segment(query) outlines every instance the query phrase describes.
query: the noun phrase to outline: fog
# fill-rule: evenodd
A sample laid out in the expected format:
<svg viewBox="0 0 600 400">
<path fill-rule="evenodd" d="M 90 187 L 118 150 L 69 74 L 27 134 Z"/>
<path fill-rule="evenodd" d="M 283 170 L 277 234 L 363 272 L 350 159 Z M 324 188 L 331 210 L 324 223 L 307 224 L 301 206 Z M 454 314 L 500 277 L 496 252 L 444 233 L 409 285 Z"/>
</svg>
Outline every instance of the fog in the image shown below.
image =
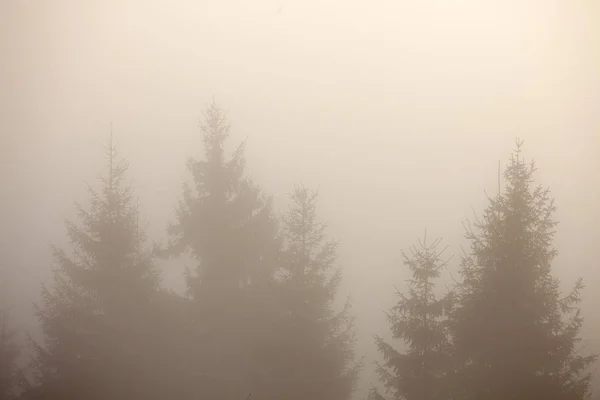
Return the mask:
<svg viewBox="0 0 600 400">
<path fill-rule="evenodd" d="M 190 180 L 184 164 L 189 156 L 203 156 L 199 119 L 212 98 L 227 110 L 231 123 L 231 146 L 247 139 L 247 170 L 266 193 L 274 195 L 276 211 L 286 211 L 288 194 L 296 182 L 320 190 L 319 217 L 328 222 L 330 235 L 339 241 L 343 283 L 340 296 L 351 295 L 358 331 L 357 355 L 366 357 L 356 398 L 363 398 L 371 382 L 376 383 L 372 363 L 379 357 L 371 335 L 389 335 L 383 311 L 395 304 L 394 286 L 403 287 L 408 274 L 399 254 L 424 233 L 443 238 L 448 254 L 459 254 L 464 235 L 461 222 L 488 205 L 485 193 L 496 194 L 499 159 L 504 168 L 517 137 L 525 139 L 524 156 L 537 160 L 539 182 L 549 187 L 556 199 L 558 226 L 555 244 L 560 253 L 552 269 L 567 288 L 581 275 L 587 287 L 583 294 L 584 340 L 600 351 L 600 319 L 597 315 L 600 249 L 600 112 L 600 2 L 579 0 L 479 1 L 288 0 L 222 1 L 2 1 L 0 6 L 0 130 L 2 137 L 2 263 L 9 286 L 9 294 L 21 331 L 37 330 L 30 302 L 39 297 L 40 283 L 50 278 L 50 244 L 67 244 L 63 221 L 75 217 L 74 201 L 87 201 L 85 182 L 92 182 L 104 163 L 101 145 L 112 130 L 121 154 L 131 162 L 130 178 L 135 188 L 151 240 L 163 240 L 184 181 Z M 183 291 L 181 262 L 164 265 L 164 284 Z M 448 268 L 456 269 L 457 257 Z"/>
</svg>

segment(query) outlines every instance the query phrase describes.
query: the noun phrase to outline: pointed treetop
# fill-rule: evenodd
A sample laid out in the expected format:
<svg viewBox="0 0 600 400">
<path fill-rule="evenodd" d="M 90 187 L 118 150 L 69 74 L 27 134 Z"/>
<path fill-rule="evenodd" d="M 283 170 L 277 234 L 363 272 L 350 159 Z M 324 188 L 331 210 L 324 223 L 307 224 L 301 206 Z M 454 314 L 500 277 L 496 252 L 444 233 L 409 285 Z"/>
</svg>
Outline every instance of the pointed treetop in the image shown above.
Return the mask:
<svg viewBox="0 0 600 400">
<path fill-rule="evenodd" d="M 204 135 L 205 152 L 208 160 L 214 157 L 222 158 L 223 150 L 223 144 L 228 139 L 230 126 L 227 117 L 227 113 L 216 104 L 214 97 L 212 101 L 204 112 L 203 111 L 204 120 L 200 125 Z"/>
<path fill-rule="evenodd" d="M 523 147 L 524 141 L 523 139 L 517 137 L 516 140 L 516 149 L 515 151 L 517 154 L 521 152 Z"/>
<path fill-rule="evenodd" d="M 122 187 L 122 181 L 129 166 L 127 159 L 119 159 L 118 155 L 117 146 L 114 140 L 113 129 L 113 125 L 111 121 L 109 136 L 107 141 L 104 145 L 105 149 L 105 156 L 107 160 L 107 168 L 108 170 L 106 174 L 99 174 L 98 178 L 103 186 L 102 190 L 104 194 L 109 201 L 113 201 L 115 196 L 127 196 L 133 189 Z"/>
</svg>

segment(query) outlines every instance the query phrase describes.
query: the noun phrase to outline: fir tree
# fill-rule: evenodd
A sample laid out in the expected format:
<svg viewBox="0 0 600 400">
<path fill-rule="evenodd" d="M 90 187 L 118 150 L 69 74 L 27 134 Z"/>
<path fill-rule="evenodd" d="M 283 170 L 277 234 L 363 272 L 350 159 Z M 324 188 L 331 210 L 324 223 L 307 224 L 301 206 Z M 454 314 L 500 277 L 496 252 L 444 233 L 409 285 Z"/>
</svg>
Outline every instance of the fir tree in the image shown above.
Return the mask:
<svg viewBox="0 0 600 400">
<path fill-rule="evenodd" d="M 193 187 L 185 186 L 182 199 L 177 209 L 177 220 L 168 228 L 172 240 L 166 254 L 173 256 L 188 252 L 198 264 L 187 276 L 187 284 L 192 302 L 190 319 L 196 328 L 197 345 L 190 354 L 191 368 L 197 376 L 197 398 L 223 399 L 228 398 L 242 398 L 252 391 L 261 373 L 252 357 L 257 338 L 269 330 L 261 321 L 263 298 L 261 291 L 268 283 L 272 275 L 279 245 L 277 237 L 277 222 L 271 212 L 271 199 L 264 196 L 259 188 L 245 174 L 244 144 L 238 146 L 230 160 L 226 158 L 224 146 L 229 136 L 229 125 L 225 113 L 213 102 L 205 112 L 203 126 L 204 160 L 189 159 L 187 166 L 193 177 Z"/>
<path fill-rule="evenodd" d="M 402 340 L 406 346 L 406 350 L 400 351 L 381 337 L 376 335 L 376 345 L 386 361 L 382 364 L 377 364 L 378 373 L 387 393 L 397 400 L 434 400 L 448 398 L 448 376 L 451 366 L 450 343 L 448 338 L 446 313 L 452 298 L 452 293 L 438 299 L 435 294 L 435 280 L 439 278 L 441 270 L 445 264 L 441 257 L 444 250 L 438 252 L 439 238 L 428 245 L 426 234 L 424 240 L 419 242 L 419 247 L 413 245 L 410 256 L 403 252 L 404 263 L 412 274 L 412 278 L 408 280 L 408 290 L 406 294 L 398 291 L 399 300 L 386 316 L 390 325 L 393 339 Z M 372 394 L 372 399 L 385 399 L 374 387 Z"/>
<path fill-rule="evenodd" d="M 551 245 L 556 223 L 553 219 L 555 207 L 548 189 L 533 185 L 534 163 L 526 164 L 521 155 L 522 142 L 518 141 L 517 146 L 504 173 L 507 188 L 492 199 L 482 218 L 471 229 L 467 224 L 467 237 L 471 244 L 470 252 L 464 255 L 461 265 L 462 282 L 458 289 L 458 303 L 452 314 L 452 330 L 457 366 L 461 379 L 457 382 L 455 396 L 462 399 L 516 399 L 579 400 L 587 397 L 590 376 L 586 369 L 596 357 L 578 355 L 579 332 L 583 322 L 578 306 L 582 281 L 578 280 L 573 290 L 562 298 L 559 288 L 559 282 L 551 273 L 551 264 L 557 252 Z"/>
<path fill-rule="evenodd" d="M 57 399 L 149 399 L 156 388 L 149 377 L 154 376 L 157 360 L 151 356 L 158 343 L 152 341 L 156 326 L 153 314 L 159 283 L 159 273 L 153 264 L 151 252 L 144 248 L 144 231 L 139 227 L 138 208 L 133 198 L 132 188 L 123 182 L 128 165 L 126 161 L 117 159 L 116 150 L 111 140 L 108 147 L 108 175 L 100 178 L 102 188 L 99 192 L 89 187 L 91 198 L 89 208 L 76 204 L 81 225 L 67 221 L 66 229 L 73 248 L 71 252 L 53 247 L 54 263 L 54 288 L 43 287 L 43 302 L 38 309 L 45 340 L 36 350 L 35 364 L 38 383 L 26 395 L 30 398 Z"/>
<path fill-rule="evenodd" d="M 171 256 L 190 251 L 192 256 L 200 262 L 196 276 L 189 274 L 188 283 L 192 297 L 197 295 L 203 283 L 217 284 L 226 288 L 237 288 L 269 276 L 273 271 L 263 267 L 268 263 L 260 262 L 268 257 L 275 258 L 277 247 L 272 245 L 277 229 L 276 221 L 272 215 L 271 199 L 262 195 L 260 188 L 245 175 L 244 142 L 236 148 L 230 160 L 225 159 L 224 145 L 229 136 L 229 125 L 225 113 L 212 101 L 204 115 L 205 119 L 202 125 L 205 160 L 190 158 L 187 165 L 193 177 L 194 188 L 185 185 L 183 196 L 177 209 L 177 221 L 168 228 L 172 239 L 168 252 Z"/>
<path fill-rule="evenodd" d="M 280 319 L 272 325 L 277 334 L 263 353 L 268 359 L 267 365 L 273 369 L 270 399 L 310 400 L 348 400 L 352 396 L 360 365 L 354 360 L 354 322 L 350 312 L 350 304 L 347 300 L 341 311 L 336 311 L 333 306 L 341 278 L 341 271 L 335 267 L 337 256 L 337 242 L 326 238 L 326 224 L 317 221 L 317 193 L 302 187 L 296 187 L 291 196 L 292 205 L 282 219 L 285 244 L 278 275 Z"/>
</svg>

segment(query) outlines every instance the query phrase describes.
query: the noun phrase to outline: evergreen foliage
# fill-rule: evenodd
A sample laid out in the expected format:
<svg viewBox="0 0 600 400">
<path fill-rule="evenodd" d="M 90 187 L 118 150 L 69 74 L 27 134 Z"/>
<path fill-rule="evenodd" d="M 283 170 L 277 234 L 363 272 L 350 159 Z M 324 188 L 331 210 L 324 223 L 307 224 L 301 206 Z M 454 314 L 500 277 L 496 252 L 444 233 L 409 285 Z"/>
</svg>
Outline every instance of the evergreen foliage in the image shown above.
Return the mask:
<svg viewBox="0 0 600 400">
<path fill-rule="evenodd" d="M 32 375 L 26 378 L 16 365 L 21 352 L 4 310 L 0 314 L 0 399 L 33 400 L 231 400 L 255 398 L 261 400 L 351 400 L 362 364 L 355 356 L 355 325 L 349 300 L 336 307 L 342 272 L 337 268 L 338 244 L 327 236 L 327 225 L 317 218 L 318 192 L 299 186 L 292 191 L 290 209 L 277 220 L 271 201 L 246 173 L 243 143 L 226 155 L 230 129 L 226 114 L 213 101 L 205 111 L 202 126 L 204 157 L 186 163 L 193 182 L 184 186 L 174 223 L 168 227 L 169 245 L 160 252 L 167 257 L 190 255 L 196 265 L 186 272 L 187 295 L 180 295 L 160 287 L 160 272 L 155 263 L 158 248 L 148 248 L 132 187 L 124 183 L 129 163 L 119 158 L 111 139 L 107 151 L 108 167 L 98 190 L 89 187 L 89 207 L 76 204 L 79 223 L 65 222 L 71 249 L 53 247 L 53 286 L 42 286 L 42 302 L 36 306 L 44 341 L 33 344 Z M 460 279 L 449 293 L 440 297 L 436 283 L 445 265 L 439 239 L 429 243 L 427 237 L 401 256 L 412 277 L 386 316 L 394 343 L 375 335 L 375 343 L 384 360 L 375 369 L 385 390 L 372 389 L 370 400 L 583 400 L 590 397 L 591 367 L 597 356 L 583 354 L 580 347 L 582 279 L 565 295 L 551 269 L 558 252 L 552 244 L 556 228 L 555 207 L 549 190 L 534 183 L 535 163 L 527 163 L 521 155 L 522 141 L 518 141 L 504 174 L 506 187 L 491 199 L 481 218 L 465 227 L 469 247 L 460 260 Z"/>
<path fill-rule="evenodd" d="M 433 400 L 448 398 L 449 378 L 451 370 L 451 353 L 446 314 L 452 299 L 452 293 L 438 299 L 435 293 L 435 281 L 439 278 L 441 270 L 445 264 L 441 258 L 443 251 L 438 251 L 439 239 L 428 244 L 426 234 L 424 239 L 419 242 L 419 247 L 413 245 L 410 256 L 403 252 L 404 264 L 413 275 L 408 281 L 408 289 L 406 293 L 398 292 L 399 300 L 386 316 L 390 325 L 393 339 L 402 340 L 406 346 L 406 351 L 400 351 L 381 337 L 376 335 L 376 345 L 386 361 L 377 365 L 378 373 L 387 393 L 397 400 Z M 373 399 L 385 399 L 374 387 L 371 395 Z"/>
<path fill-rule="evenodd" d="M 545 399 L 568 400 L 584 399 L 588 394 L 590 376 L 586 368 L 595 360 L 595 356 L 583 356 L 578 353 L 579 333 L 583 321 L 578 307 L 583 281 L 578 280 L 573 290 L 565 296 L 561 295 L 558 279 L 551 275 L 551 264 L 557 253 L 552 244 L 556 223 L 553 219 L 555 207 L 548 189 L 534 185 L 535 164 L 524 161 L 521 155 L 522 142 L 518 141 L 517 146 L 504 173 L 506 184 L 504 192 L 492 199 L 482 218 L 473 227 L 467 226 L 467 238 L 471 244 L 470 252 L 465 254 L 461 263 L 461 284 L 458 288 L 458 302 L 451 314 L 455 359 L 459 376 L 455 386 L 455 397 L 462 399 Z"/>
<path fill-rule="evenodd" d="M 291 195 L 291 208 L 282 218 L 285 247 L 282 253 L 278 279 L 281 318 L 278 322 L 279 338 L 265 354 L 270 355 L 269 364 L 274 373 L 273 386 L 277 389 L 272 399 L 297 399 L 348 400 L 352 396 L 360 365 L 355 361 L 353 348 L 355 331 L 353 318 L 350 312 L 350 304 L 347 300 L 340 312 L 333 307 L 341 277 L 341 271 L 335 267 L 337 256 L 337 243 L 326 238 L 326 224 L 318 222 L 316 213 L 318 197 L 317 193 L 303 187 L 296 187 Z"/>
<path fill-rule="evenodd" d="M 193 178 L 193 187 L 185 185 L 182 198 L 177 208 L 177 221 L 168 228 L 172 239 L 168 251 L 171 256 L 179 255 L 187 251 L 199 262 L 198 270 L 188 276 L 188 284 L 191 296 L 196 297 L 203 283 L 231 288 L 237 288 L 270 276 L 273 264 L 265 261 L 275 259 L 277 252 L 273 239 L 276 235 L 277 225 L 272 213 L 271 199 L 262 195 L 260 188 L 245 175 L 244 143 L 238 146 L 230 159 L 226 161 L 224 145 L 229 137 L 230 126 L 225 113 L 213 101 L 205 112 L 202 126 L 205 158 L 201 161 L 190 157 L 187 166 Z"/>
<path fill-rule="evenodd" d="M 133 198 L 132 188 L 123 183 L 128 165 L 126 161 L 117 159 L 116 150 L 111 140 L 108 147 L 108 175 L 100 178 L 102 186 L 101 191 L 89 188 L 91 198 L 89 208 L 76 204 L 81 225 L 66 222 L 67 233 L 72 245 L 72 252 L 53 247 L 55 280 L 53 289 L 43 288 L 43 302 L 38 311 L 45 337 L 44 343 L 36 346 L 35 366 L 37 382 L 26 395 L 30 398 L 89 400 L 153 398 L 152 393 L 156 387 L 148 384 L 157 373 L 156 367 L 157 361 L 149 350 L 157 346 L 154 319 L 159 281 L 159 274 L 152 261 L 153 255 L 143 247 L 145 236 L 139 225 L 138 208 Z"/>
<path fill-rule="evenodd" d="M 227 399 L 243 397 L 260 389 L 265 378 L 263 369 L 254 357 L 259 341 L 269 340 L 270 327 L 266 323 L 270 285 L 280 244 L 277 231 L 277 221 L 271 212 L 271 199 L 264 196 L 259 188 L 245 174 L 244 144 L 237 147 L 230 159 L 226 159 L 224 146 L 229 136 L 229 125 L 225 113 L 213 102 L 205 112 L 202 126 L 204 143 L 204 160 L 189 159 L 188 168 L 193 177 L 193 187 L 186 186 L 177 210 L 177 220 L 169 229 L 171 241 L 166 253 L 173 256 L 188 252 L 197 261 L 197 268 L 186 275 L 191 303 L 188 319 L 192 321 L 196 344 L 190 351 L 190 368 L 197 376 L 195 398 Z"/>
</svg>

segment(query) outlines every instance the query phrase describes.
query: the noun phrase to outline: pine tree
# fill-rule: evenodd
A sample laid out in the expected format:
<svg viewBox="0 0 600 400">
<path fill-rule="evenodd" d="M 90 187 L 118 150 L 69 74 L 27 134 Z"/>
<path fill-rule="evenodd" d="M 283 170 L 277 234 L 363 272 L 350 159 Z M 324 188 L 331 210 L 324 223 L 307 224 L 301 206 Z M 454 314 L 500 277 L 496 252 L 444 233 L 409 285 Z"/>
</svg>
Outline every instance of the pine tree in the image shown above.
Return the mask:
<svg viewBox="0 0 600 400">
<path fill-rule="evenodd" d="M 19 385 L 19 372 L 17 366 L 17 359 L 20 353 L 19 348 L 16 342 L 15 332 L 10 325 L 8 310 L 0 310 L 0 398 L 1 400 L 14 398 Z"/>
<path fill-rule="evenodd" d="M 350 314 L 350 304 L 347 300 L 341 311 L 336 311 L 333 306 L 342 275 L 340 270 L 334 267 L 337 257 L 337 242 L 326 238 L 327 224 L 317 222 L 317 206 L 318 194 L 303 187 L 296 187 L 291 195 L 292 204 L 288 212 L 282 217 L 285 244 L 278 275 L 280 320 L 272 324 L 277 335 L 272 339 L 269 347 L 262 353 L 269 359 L 264 363 L 273 369 L 270 399 L 309 400 L 347 400 L 351 398 L 355 386 L 360 364 L 355 361 L 353 348 L 355 331 L 353 318 Z"/>
<path fill-rule="evenodd" d="M 128 166 L 126 161 L 117 159 L 116 149 L 111 140 L 108 147 L 108 176 L 100 178 L 102 188 L 99 192 L 89 187 L 91 198 L 89 208 L 76 204 L 81 225 L 67 221 L 66 229 L 73 248 L 71 252 L 54 247 L 54 288 L 42 287 L 43 303 L 37 308 L 45 339 L 43 344 L 36 346 L 35 364 L 39 384 L 27 393 L 28 398 L 57 399 L 148 399 L 157 387 L 150 384 L 156 362 L 152 350 L 158 347 L 153 330 L 156 326 L 153 313 L 159 285 L 159 272 L 153 264 L 151 251 L 144 248 L 144 233 L 139 225 L 138 208 L 133 198 L 133 189 L 123 182 Z"/>
<path fill-rule="evenodd" d="M 390 325 L 393 339 L 402 340 L 406 346 L 406 350 L 402 352 L 379 336 L 376 336 L 376 345 L 386 361 L 382 364 L 378 363 L 377 371 L 386 390 L 395 400 L 434 400 L 448 398 L 448 374 L 451 370 L 451 357 L 446 314 L 452 299 L 452 292 L 441 298 L 437 298 L 435 292 L 435 280 L 439 278 L 441 270 L 445 264 L 441 257 L 444 250 L 437 251 L 441 240 L 436 240 L 428 245 L 426 234 L 424 240 L 419 242 L 419 247 L 413 245 L 410 256 L 403 252 L 404 263 L 412 274 L 412 278 L 408 280 L 408 290 L 406 294 L 398 291 L 399 300 L 386 316 Z M 372 399 L 385 399 L 374 387 Z"/>
<path fill-rule="evenodd" d="M 461 264 L 462 282 L 458 289 L 458 303 L 452 314 L 452 330 L 457 366 L 460 378 L 457 382 L 455 396 L 462 399 L 525 399 L 568 400 L 582 399 L 587 397 L 590 376 L 586 369 L 596 357 L 578 355 L 579 332 L 583 322 L 578 306 L 582 281 L 578 280 L 573 290 L 562 298 L 558 281 L 551 273 L 551 264 L 557 253 L 551 243 L 557 223 L 553 219 L 555 207 L 548 189 L 534 185 L 535 164 L 524 161 L 521 155 L 522 142 L 517 141 L 517 146 L 504 173 L 506 184 L 505 191 L 492 199 L 482 218 L 472 228 L 467 224 L 467 237 L 471 244 L 470 252 L 464 255 Z"/>
<path fill-rule="evenodd" d="M 224 146 L 229 136 L 229 124 L 225 114 L 213 101 L 205 112 L 203 126 L 204 160 L 189 159 L 187 166 L 193 177 L 193 187 L 186 186 L 178 208 L 176 222 L 169 227 L 171 242 L 166 252 L 172 257 L 188 251 L 198 266 L 187 274 L 188 293 L 193 303 L 189 319 L 193 321 L 197 343 L 190 355 L 192 369 L 196 375 L 196 398 L 227 399 L 244 397 L 254 389 L 261 373 L 254 360 L 256 340 L 269 329 L 258 320 L 265 314 L 261 311 L 264 295 L 260 293 L 272 276 L 279 245 L 277 237 L 277 221 L 272 215 L 271 199 L 266 197 L 245 173 L 244 143 L 237 148 L 230 159 L 226 159 Z"/>
</svg>

